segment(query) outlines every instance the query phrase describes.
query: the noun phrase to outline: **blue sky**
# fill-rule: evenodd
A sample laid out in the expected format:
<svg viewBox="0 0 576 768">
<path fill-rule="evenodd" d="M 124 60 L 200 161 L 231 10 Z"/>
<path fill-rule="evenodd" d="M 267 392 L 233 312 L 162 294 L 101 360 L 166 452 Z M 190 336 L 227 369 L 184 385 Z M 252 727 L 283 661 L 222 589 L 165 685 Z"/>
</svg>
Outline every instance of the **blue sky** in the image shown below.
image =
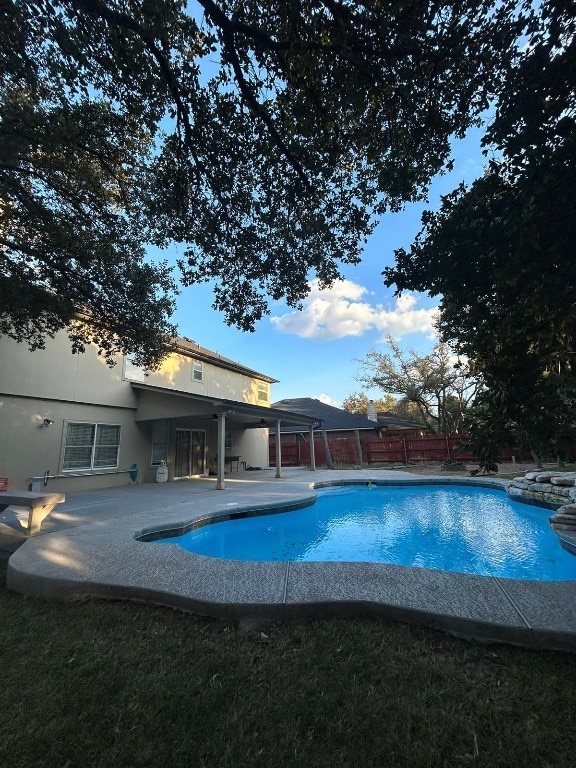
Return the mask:
<svg viewBox="0 0 576 768">
<path fill-rule="evenodd" d="M 371 349 L 386 351 L 385 335 L 393 335 L 403 349 L 414 349 L 420 353 L 429 352 L 434 343 L 431 321 L 437 301 L 424 294 L 405 295 L 395 299 L 393 289 L 384 288 L 381 273 L 385 266 L 393 263 L 395 248 L 408 247 L 419 230 L 421 210 L 439 208 L 441 195 L 450 192 L 462 181 L 470 183 L 481 174 L 484 161 L 480 151 L 480 141 L 484 129 L 471 129 L 465 139 L 453 144 L 454 170 L 432 182 L 428 204 L 409 205 L 403 212 L 386 215 L 366 244 L 361 265 L 343 267 L 344 282 L 335 284 L 332 290 L 320 292 L 314 288 L 302 311 L 298 313 L 279 301 L 271 303 L 271 314 L 259 322 L 254 333 L 245 333 L 225 325 L 222 314 L 212 309 L 213 294 L 209 284 L 182 289 L 174 317 L 179 333 L 210 349 L 280 381 L 272 387 L 272 401 L 297 397 L 315 397 L 338 407 L 350 393 L 362 391 L 356 379 L 361 361 Z M 174 261 L 183 250 L 175 247 L 162 255 Z M 378 397 L 380 392 L 372 390 L 369 396 Z"/>
</svg>

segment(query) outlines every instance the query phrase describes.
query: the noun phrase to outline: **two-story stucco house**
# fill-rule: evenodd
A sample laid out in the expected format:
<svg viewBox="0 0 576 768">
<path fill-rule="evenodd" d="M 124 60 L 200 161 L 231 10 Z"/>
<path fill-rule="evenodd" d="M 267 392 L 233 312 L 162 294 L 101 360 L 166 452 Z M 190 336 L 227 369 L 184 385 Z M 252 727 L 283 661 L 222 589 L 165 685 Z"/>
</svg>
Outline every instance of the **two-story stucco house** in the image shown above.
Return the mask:
<svg viewBox="0 0 576 768">
<path fill-rule="evenodd" d="M 73 354 L 65 332 L 46 342 L 46 349 L 30 352 L 26 346 L 5 337 L 0 338 L 0 477 L 9 478 L 10 488 L 23 490 L 47 484 L 49 491 L 70 491 L 108 487 L 129 482 L 154 482 L 161 463 L 166 462 L 169 480 L 214 474 L 219 488 L 224 487 L 224 472 L 246 467 L 268 467 L 268 428 L 280 431 L 281 423 L 296 423 L 311 429 L 315 420 L 270 408 L 270 387 L 276 380 L 206 349 L 187 339 L 175 339 L 172 352 L 157 371 L 149 373 L 134 367 L 128 359 L 120 357 L 112 369 L 89 347 L 83 354 Z"/>
</svg>

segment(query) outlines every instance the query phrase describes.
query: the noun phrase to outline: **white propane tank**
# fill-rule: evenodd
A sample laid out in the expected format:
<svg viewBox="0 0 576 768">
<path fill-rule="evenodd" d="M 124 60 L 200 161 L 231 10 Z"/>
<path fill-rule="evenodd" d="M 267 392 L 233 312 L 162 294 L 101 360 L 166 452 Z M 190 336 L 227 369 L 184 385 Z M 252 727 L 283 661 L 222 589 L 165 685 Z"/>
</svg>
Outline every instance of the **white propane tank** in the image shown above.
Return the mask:
<svg viewBox="0 0 576 768">
<path fill-rule="evenodd" d="M 168 471 L 165 460 L 162 460 L 157 470 L 156 475 L 156 482 L 160 483 L 167 482 L 168 478 Z"/>
</svg>

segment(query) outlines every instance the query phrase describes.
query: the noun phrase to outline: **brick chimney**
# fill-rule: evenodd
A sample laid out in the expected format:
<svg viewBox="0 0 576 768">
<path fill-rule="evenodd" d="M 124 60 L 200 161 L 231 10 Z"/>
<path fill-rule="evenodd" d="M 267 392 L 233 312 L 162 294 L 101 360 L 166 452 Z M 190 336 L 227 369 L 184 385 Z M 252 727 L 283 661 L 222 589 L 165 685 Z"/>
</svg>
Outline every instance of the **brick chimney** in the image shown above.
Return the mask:
<svg viewBox="0 0 576 768">
<path fill-rule="evenodd" d="M 377 423 L 378 420 L 377 415 L 377 411 L 376 406 L 373 400 L 370 400 L 367 407 L 367 419 Z"/>
</svg>

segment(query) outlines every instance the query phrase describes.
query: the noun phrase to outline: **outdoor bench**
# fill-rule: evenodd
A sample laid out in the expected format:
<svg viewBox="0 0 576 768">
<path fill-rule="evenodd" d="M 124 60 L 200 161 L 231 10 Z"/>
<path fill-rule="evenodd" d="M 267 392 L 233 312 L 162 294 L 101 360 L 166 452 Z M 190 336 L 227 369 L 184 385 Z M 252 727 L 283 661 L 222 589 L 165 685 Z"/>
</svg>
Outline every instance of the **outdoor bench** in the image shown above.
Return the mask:
<svg viewBox="0 0 576 768">
<path fill-rule="evenodd" d="M 12 491 L 6 492 L 2 491 L 0 494 L 0 514 L 4 512 L 10 506 L 24 507 L 28 509 L 28 521 L 25 533 L 29 536 L 40 531 L 41 523 L 56 505 L 65 501 L 65 494 L 59 493 L 47 493 L 28 491 Z"/>
</svg>

